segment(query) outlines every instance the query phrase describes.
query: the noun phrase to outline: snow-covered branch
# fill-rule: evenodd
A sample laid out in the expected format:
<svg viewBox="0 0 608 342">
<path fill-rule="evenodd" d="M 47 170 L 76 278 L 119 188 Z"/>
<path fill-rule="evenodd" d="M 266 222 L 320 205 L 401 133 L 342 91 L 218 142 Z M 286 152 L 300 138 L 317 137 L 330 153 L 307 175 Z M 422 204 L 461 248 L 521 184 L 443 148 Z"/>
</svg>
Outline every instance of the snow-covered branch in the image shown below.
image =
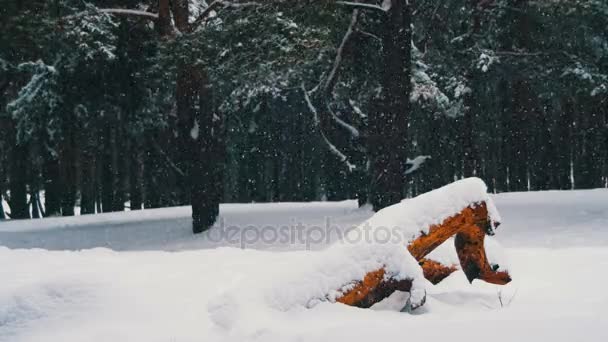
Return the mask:
<svg viewBox="0 0 608 342">
<path fill-rule="evenodd" d="M 356 128 L 343 120 L 337 116 L 333 110 L 331 109 L 329 105 L 327 105 L 327 109 L 331 116 L 334 121 L 340 126 L 349 132 L 354 138 L 358 138 L 360 137 L 360 133 L 357 128 Z"/>
<path fill-rule="evenodd" d="M 380 11 L 384 13 L 386 12 L 385 8 L 382 7 L 377 5 L 366 3 L 355 2 L 347 1 L 336 1 L 336 4 L 358 8 L 363 9 Z"/>
<path fill-rule="evenodd" d="M 140 10 L 125 9 L 113 8 L 108 8 L 104 9 L 99 9 L 98 11 L 102 13 L 106 13 L 109 14 L 118 15 L 137 16 L 152 20 L 157 20 L 158 18 L 158 14 L 144 11 Z"/>
<path fill-rule="evenodd" d="M 369 37 L 377 41 L 380 41 L 381 43 L 382 39 L 380 37 L 372 33 L 365 31 L 361 30 L 357 30 L 357 32 L 364 36 L 365 36 Z"/>
<path fill-rule="evenodd" d="M 337 50 L 336 56 L 334 60 L 333 66 L 328 76 L 324 86 L 324 95 L 329 96 L 336 84 L 338 75 L 338 71 L 342 63 L 345 48 L 349 42 L 351 37 L 353 33 L 358 20 L 359 12 L 356 8 L 352 13 L 351 21 L 347 30 L 342 40 L 340 45 Z"/>
<path fill-rule="evenodd" d="M 200 14 L 190 25 L 190 31 L 194 31 L 206 18 L 210 16 L 213 11 L 221 5 L 222 5 L 223 1 L 219 0 L 215 0 L 206 7 Z"/>
<path fill-rule="evenodd" d="M 313 116 L 313 121 L 319 132 L 323 140 L 327 146 L 330 152 L 336 156 L 339 160 L 345 164 L 349 172 L 351 172 L 356 169 L 356 165 L 352 164 L 349 160 L 347 156 L 343 153 L 333 144 L 329 140 L 325 134 L 321 125 L 319 117 L 318 112 L 311 99 L 308 92 L 302 83 L 301 88 L 303 92 L 305 101 L 307 105 Z"/>
<path fill-rule="evenodd" d="M 412 159 L 407 158 L 406 164 L 411 166 L 405 171 L 406 175 L 410 174 L 418 170 L 426 161 L 426 160 L 431 158 L 431 156 L 427 155 L 420 155 Z"/>
<path fill-rule="evenodd" d="M 365 119 L 368 117 L 361 109 L 353 100 L 349 99 L 349 101 L 348 102 L 354 113 L 358 115 L 361 119 Z"/>
</svg>

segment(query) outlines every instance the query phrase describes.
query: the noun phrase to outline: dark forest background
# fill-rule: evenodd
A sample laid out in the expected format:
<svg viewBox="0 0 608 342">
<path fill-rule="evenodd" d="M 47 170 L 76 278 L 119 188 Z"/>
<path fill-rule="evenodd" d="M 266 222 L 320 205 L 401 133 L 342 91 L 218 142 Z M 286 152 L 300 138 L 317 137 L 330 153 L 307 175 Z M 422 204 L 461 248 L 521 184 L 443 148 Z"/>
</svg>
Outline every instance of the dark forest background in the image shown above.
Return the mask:
<svg viewBox="0 0 608 342">
<path fill-rule="evenodd" d="M 206 227 L 214 221 L 218 202 L 312 201 L 356 198 L 379 209 L 405 196 L 413 196 L 469 175 L 482 178 L 493 192 L 607 187 L 608 177 L 608 0 L 399 0 L 342 2 L 326 0 L 276 1 L 128 0 L 0 0 L 0 193 L 10 206 L 10 212 L 0 211 L 0 219 L 72 215 L 76 206 L 84 214 L 211 202 L 194 221 Z"/>
</svg>

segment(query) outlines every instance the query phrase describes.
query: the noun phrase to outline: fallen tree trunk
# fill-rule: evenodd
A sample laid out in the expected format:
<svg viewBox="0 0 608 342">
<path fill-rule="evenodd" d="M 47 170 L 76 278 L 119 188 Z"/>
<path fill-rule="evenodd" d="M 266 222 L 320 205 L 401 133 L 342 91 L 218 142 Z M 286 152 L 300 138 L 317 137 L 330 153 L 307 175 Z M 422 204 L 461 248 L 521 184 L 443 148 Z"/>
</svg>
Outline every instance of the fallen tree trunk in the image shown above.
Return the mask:
<svg viewBox="0 0 608 342">
<path fill-rule="evenodd" d="M 385 279 L 386 272 L 383 268 L 367 274 L 362 281 L 355 283 L 351 290 L 347 292 L 335 301 L 348 305 L 364 308 L 368 308 L 386 298 L 396 291 L 400 291 L 409 292 L 412 285 L 412 279 L 405 279 L 399 280 L 391 278 Z"/>
<path fill-rule="evenodd" d="M 425 259 L 428 254 L 451 237 L 455 236 L 455 246 L 462 269 L 470 282 L 477 278 L 490 283 L 502 285 L 509 283 L 511 279 L 507 272 L 496 272 L 488 261 L 484 246 L 484 239 L 486 234 L 493 235 L 492 225 L 486 202 L 472 203 L 457 214 L 446 219 L 440 224 L 431 226 L 426 233 L 422 233 L 407 246 L 408 251 L 419 263 L 423 270 L 424 275 L 431 283 L 436 284 L 457 270 L 457 266 L 447 266 L 433 260 Z M 336 301 L 342 303 L 363 308 L 367 308 L 389 296 L 396 291 L 410 291 L 412 284 L 412 279 L 397 280 L 386 276 L 385 269 L 379 269 L 366 274 L 364 278 L 348 288 Z"/>
</svg>

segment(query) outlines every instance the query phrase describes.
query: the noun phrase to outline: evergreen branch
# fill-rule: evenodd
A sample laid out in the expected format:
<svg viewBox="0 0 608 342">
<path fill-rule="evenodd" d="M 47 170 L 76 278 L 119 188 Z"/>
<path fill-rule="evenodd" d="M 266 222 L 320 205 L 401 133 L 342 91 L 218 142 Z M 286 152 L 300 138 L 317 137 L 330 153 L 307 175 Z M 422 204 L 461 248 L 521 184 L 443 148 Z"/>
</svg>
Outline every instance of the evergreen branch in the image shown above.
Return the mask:
<svg viewBox="0 0 608 342">
<path fill-rule="evenodd" d="M 232 2 L 220 0 L 216 0 L 209 4 L 205 9 L 190 25 L 189 32 L 193 32 L 210 16 L 212 12 L 220 7 L 229 8 L 240 8 L 247 7 L 260 6 L 261 4 L 257 2 Z"/>
<path fill-rule="evenodd" d="M 224 3 L 220 0 L 216 0 L 207 6 L 207 8 L 202 12 L 201 12 L 199 16 L 191 23 L 190 28 L 190 32 L 195 31 L 198 27 L 211 13 L 214 10 L 218 7 Z"/>
</svg>

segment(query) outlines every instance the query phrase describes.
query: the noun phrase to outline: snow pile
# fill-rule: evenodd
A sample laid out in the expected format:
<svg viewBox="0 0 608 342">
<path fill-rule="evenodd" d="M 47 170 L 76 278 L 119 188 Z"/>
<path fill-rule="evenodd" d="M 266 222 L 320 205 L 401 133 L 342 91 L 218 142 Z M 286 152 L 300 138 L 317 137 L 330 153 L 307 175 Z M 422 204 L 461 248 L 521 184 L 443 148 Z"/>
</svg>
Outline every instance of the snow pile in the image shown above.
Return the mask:
<svg viewBox="0 0 608 342">
<path fill-rule="evenodd" d="M 389 265 L 387 273 L 403 275 L 420 280 L 422 276 L 419 266 L 407 251 L 402 249 L 391 249 L 394 253 L 390 255 L 363 253 L 359 254 L 357 248 L 331 248 L 327 251 L 317 252 L 300 251 L 284 253 L 256 268 L 255 272 L 244 273 L 220 292 L 208 305 L 209 316 L 216 326 L 227 331 L 256 331 L 261 321 L 271 324 L 289 312 L 296 312 L 313 308 L 324 302 L 332 302 L 342 295 L 340 289 L 345 290 L 357 280 L 361 280 L 367 273 Z M 250 251 L 249 257 L 269 257 L 268 253 Z M 250 317 L 256 317 L 255 324 L 251 326 Z M 414 285 L 421 289 L 422 283 L 416 281 Z"/>
<path fill-rule="evenodd" d="M 242 322 L 250 315 L 260 315 L 264 307 L 269 307 L 274 310 L 285 311 L 300 307 L 310 308 L 323 301 L 333 302 L 340 297 L 357 282 L 362 280 L 366 274 L 381 269 L 385 269 L 385 279 L 409 279 L 413 280 L 412 291 L 418 294 L 425 291 L 427 283 L 424 279 L 419 264 L 406 249 L 406 245 L 421 234 L 426 233 L 431 225 L 440 223 L 471 205 L 486 202 L 493 220 L 499 220 L 498 213 L 487 193 L 485 184 L 479 178 L 469 178 L 454 183 L 428 193 L 383 209 L 355 229 L 347 233 L 346 239 L 321 252 L 296 255 L 284 255 L 283 267 L 278 273 L 275 265 L 268 265 L 269 271 L 264 275 L 256 274 L 257 282 L 250 281 L 256 285 L 226 290 L 218 300 L 213 302 L 209 308 L 211 315 L 220 326 L 231 327 L 233 322 Z"/>
<path fill-rule="evenodd" d="M 441 223 L 446 219 L 457 214 L 467 207 L 485 202 L 487 206 L 489 217 L 493 223 L 501 221 L 500 215 L 488 193 L 486 185 L 481 179 L 473 177 L 460 180 L 440 188 L 418 196 L 412 199 L 406 199 L 399 203 L 381 210 L 360 226 L 358 230 L 349 233 L 350 238 L 355 239 L 355 235 L 361 235 L 363 230 L 375 232 L 376 238 L 382 231 L 389 232 L 393 241 L 400 240 L 405 246 L 423 234 L 428 234 L 430 227 Z"/>
</svg>

